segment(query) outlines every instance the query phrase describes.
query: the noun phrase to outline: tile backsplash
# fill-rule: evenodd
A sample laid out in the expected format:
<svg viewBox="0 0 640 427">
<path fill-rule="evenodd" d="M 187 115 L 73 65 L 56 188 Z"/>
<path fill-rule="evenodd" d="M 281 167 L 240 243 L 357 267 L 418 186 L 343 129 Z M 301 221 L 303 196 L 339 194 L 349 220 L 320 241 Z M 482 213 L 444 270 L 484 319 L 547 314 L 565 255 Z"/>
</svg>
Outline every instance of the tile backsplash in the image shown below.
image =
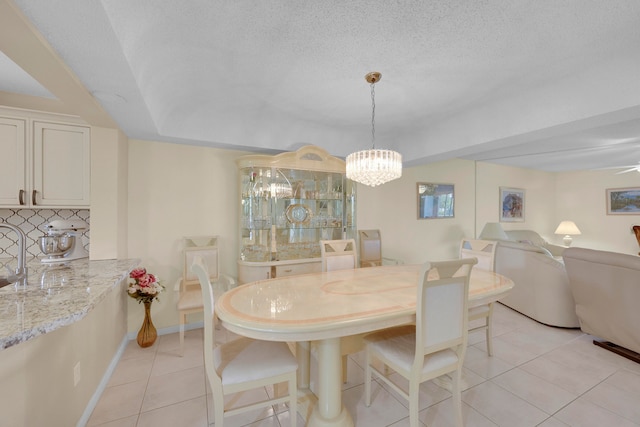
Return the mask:
<svg viewBox="0 0 640 427">
<path fill-rule="evenodd" d="M 72 220 L 80 220 L 90 224 L 90 209 L 6 209 L 0 208 L 0 223 L 6 223 L 17 226 L 23 230 L 27 236 L 27 257 L 41 257 L 43 255 L 38 245 L 38 238 L 46 234 L 43 227 L 50 222 L 57 219 Z M 17 238 L 13 232 L 5 229 L 0 228 L 0 258 L 5 258 L 17 256 L 18 251 L 18 243 Z M 89 237 L 90 229 L 82 234 L 82 241 L 85 249 L 89 250 Z"/>
</svg>

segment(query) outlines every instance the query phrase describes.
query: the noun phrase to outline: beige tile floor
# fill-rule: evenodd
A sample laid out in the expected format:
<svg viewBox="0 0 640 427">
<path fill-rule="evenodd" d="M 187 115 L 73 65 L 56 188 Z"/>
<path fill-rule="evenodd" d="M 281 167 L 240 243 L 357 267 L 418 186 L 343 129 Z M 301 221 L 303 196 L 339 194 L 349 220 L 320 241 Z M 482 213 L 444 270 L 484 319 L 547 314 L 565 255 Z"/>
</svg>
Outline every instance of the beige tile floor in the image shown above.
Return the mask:
<svg viewBox="0 0 640 427">
<path fill-rule="evenodd" d="M 465 365 L 464 376 L 468 386 L 462 394 L 465 426 L 542 427 L 640 426 L 640 365 L 615 355 L 592 344 L 592 338 L 579 331 L 547 327 L 531 320 L 497 303 L 494 320 L 494 357 L 487 356 L 483 331 L 471 334 Z M 155 345 L 143 350 L 133 340 L 127 347 L 89 421 L 88 426 L 117 427 L 206 427 L 213 408 L 205 380 L 202 351 L 202 329 L 187 332 L 184 358 L 178 356 L 178 334 L 160 336 Z M 358 353 L 349 357 L 348 380 L 343 387 L 343 400 L 358 427 L 408 426 L 408 412 L 403 399 L 379 385 L 374 387 L 373 403 L 368 409 L 363 402 L 363 353 Z M 430 381 L 421 386 L 420 423 L 432 427 L 452 427 L 451 394 Z M 289 425 L 289 413 L 281 407 L 232 417 L 225 421 L 226 426 L 276 427 Z M 304 426 L 303 420 L 298 415 L 298 426 Z M 312 367 L 312 384 L 317 375 Z M 269 393 L 273 390 L 259 390 L 258 393 Z M 240 396 L 244 400 L 253 396 Z"/>
</svg>

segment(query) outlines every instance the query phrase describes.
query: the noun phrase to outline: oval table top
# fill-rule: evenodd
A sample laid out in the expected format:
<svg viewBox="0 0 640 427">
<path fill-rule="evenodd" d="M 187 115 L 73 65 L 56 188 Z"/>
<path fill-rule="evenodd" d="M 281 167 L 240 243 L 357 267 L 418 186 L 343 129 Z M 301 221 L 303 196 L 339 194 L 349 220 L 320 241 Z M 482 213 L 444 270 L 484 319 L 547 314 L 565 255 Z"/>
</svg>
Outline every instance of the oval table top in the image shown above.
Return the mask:
<svg viewBox="0 0 640 427">
<path fill-rule="evenodd" d="M 269 279 L 242 285 L 223 294 L 216 303 L 215 312 L 227 329 L 233 332 L 256 339 L 276 341 L 306 341 L 346 336 L 413 322 L 415 318 L 418 276 L 421 265 L 394 265 L 343 270 Z M 513 281 L 497 273 L 474 268 L 471 273 L 469 293 L 469 305 L 473 306 L 497 300 L 514 286 Z"/>
</svg>

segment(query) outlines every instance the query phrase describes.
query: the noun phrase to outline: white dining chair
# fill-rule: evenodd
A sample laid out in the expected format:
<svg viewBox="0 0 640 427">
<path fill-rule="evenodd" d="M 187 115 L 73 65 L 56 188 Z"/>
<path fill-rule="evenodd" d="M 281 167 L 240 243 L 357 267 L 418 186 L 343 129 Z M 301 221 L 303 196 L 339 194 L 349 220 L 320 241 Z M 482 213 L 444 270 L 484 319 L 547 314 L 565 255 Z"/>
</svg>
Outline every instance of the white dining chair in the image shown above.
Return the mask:
<svg viewBox="0 0 640 427">
<path fill-rule="evenodd" d="M 359 230 L 358 233 L 360 267 L 368 267 L 386 265 L 393 265 L 404 264 L 401 260 L 384 257 L 382 256 L 381 239 L 381 235 L 380 230 L 374 229 L 370 230 Z"/>
<path fill-rule="evenodd" d="M 360 267 L 365 267 L 378 266 L 382 265 L 381 237 L 379 230 L 359 230 L 358 235 L 359 241 L 360 263 Z"/>
<path fill-rule="evenodd" d="M 256 409 L 282 403 L 288 403 L 290 414 L 291 426 L 295 427 L 297 418 L 297 386 L 296 382 L 297 362 L 286 343 L 255 340 L 243 337 L 223 344 L 217 344 L 214 323 L 214 297 L 208 271 L 201 258 L 196 256 L 190 269 L 198 276 L 201 287 L 204 306 L 204 358 L 207 381 L 212 391 L 216 427 L 223 427 L 223 418 Z M 272 385 L 275 386 L 286 382 L 288 386 L 287 394 L 283 396 L 277 395 L 271 398 L 235 407 L 225 407 L 224 396 Z"/>
<path fill-rule="evenodd" d="M 180 356 L 184 355 L 184 341 L 185 327 L 188 315 L 203 312 L 204 307 L 198 277 L 190 270 L 194 257 L 199 256 L 207 268 L 210 281 L 213 285 L 214 293 L 218 295 L 236 286 L 235 278 L 219 273 L 219 261 L 218 236 L 190 236 L 182 238 L 183 252 L 183 274 L 180 280 L 180 287 L 178 299 L 176 306 L 179 316 L 179 330 Z"/>
<path fill-rule="evenodd" d="M 462 239 L 460 247 L 460 258 L 477 258 L 478 264 L 473 268 L 477 268 L 489 271 L 495 271 L 495 257 L 497 242 L 489 240 L 484 240 Z M 489 356 L 493 356 L 493 333 L 492 326 L 493 320 L 494 302 L 472 306 L 469 309 L 469 319 L 470 327 L 469 332 L 481 330 L 485 330 L 487 352 Z M 478 325 L 479 322 L 483 322 Z"/>
<path fill-rule="evenodd" d="M 356 244 L 354 239 L 346 239 L 342 240 L 320 240 L 321 255 L 322 271 L 330 271 L 356 268 L 357 264 L 357 259 Z"/>
<path fill-rule="evenodd" d="M 455 425 L 462 427 L 461 378 L 464 355 L 466 350 L 468 331 L 468 300 L 469 280 L 471 269 L 478 260 L 472 259 L 451 260 L 453 261 L 429 262 L 422 265 L 417 286 L 416 324 L 387 329 L 376 333 L 365 335 L 366 351 L 365 384 L 365 403 L 368 408 L 371 404 L 371 384 L 373 374 L 409 401 L 409 418 L 411 427 L 418 427 L 419 385 L 424 382 L 450 373 L 452 379 L 452 393 L 455 415 Z M 405 391 L 395 382 L 387 372 L 388 367 L 409 381 L 409 391 Z M 378 361 L 383 364 L 383 370 L 373 364 Z"/>
<path fill-rule="evenodd" d="M 343 240 L 320 240 L 321 254 L 322 271 L 333 271 L 338 270 L 353 269 L 357 267 L 357 259 L 356 244 L 354 239 L 347 239 Z M 362 339 L 362 335 L 355 335 L 341 338 L 342 372 L 342 378 L 343 382 L 347 382 L 347 369 L 348 355 L 358 352 L 365 348 Z"/>
</svg>

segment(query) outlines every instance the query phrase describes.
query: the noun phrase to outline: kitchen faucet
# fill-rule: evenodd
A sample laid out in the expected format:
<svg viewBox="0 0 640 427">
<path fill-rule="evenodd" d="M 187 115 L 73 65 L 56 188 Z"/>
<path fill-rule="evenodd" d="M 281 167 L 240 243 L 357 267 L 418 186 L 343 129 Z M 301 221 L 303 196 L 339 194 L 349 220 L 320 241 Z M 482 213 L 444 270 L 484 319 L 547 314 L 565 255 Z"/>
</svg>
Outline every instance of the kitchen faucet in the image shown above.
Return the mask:
<svg viewBox="0 0 640 427">
<path fill-rule="evenodd" d="M 5 228 L 11 230 L 15 232 L 18 238 L 18 257 L 17 255 L 18 266 L 15 271 L 17 280 L 23 280 L 23 283 L 26 284 L 27 273 L 26 260 L 26 235 L 23 230 L 16 226 L 9 224 L 4 223 L 0 223 L 0 229 Z"/>
</svg>

